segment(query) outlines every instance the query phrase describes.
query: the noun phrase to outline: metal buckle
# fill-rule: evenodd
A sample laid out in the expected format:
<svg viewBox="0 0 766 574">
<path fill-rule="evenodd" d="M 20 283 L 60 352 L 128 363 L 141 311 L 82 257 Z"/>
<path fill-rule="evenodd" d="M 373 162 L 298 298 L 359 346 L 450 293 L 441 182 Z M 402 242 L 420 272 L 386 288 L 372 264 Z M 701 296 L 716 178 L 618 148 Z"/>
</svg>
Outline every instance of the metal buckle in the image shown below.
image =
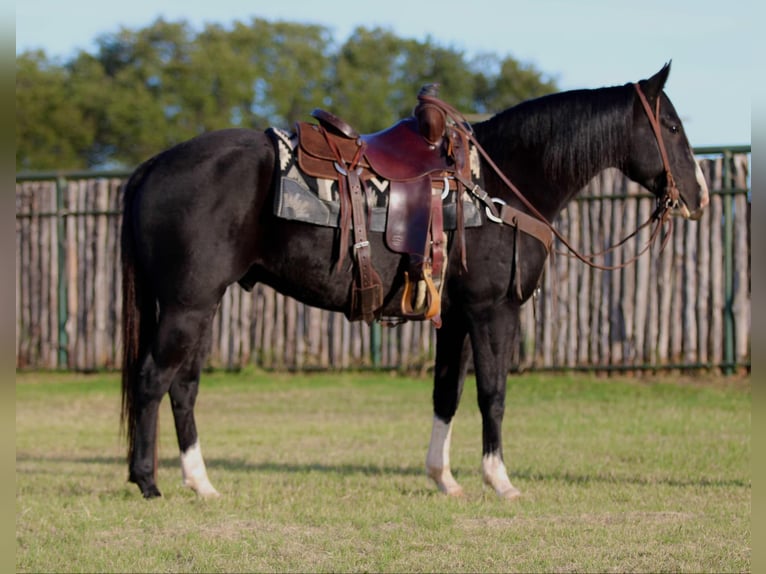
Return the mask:
<svg viewBox="0 0 766 574">
<path fill-rule="evenodd" d="M 503 220 L 500 218 L 493 215 L 489 208 L 489 206 L 485 206 L 485 210 L 487 218 L 493 222 L 502 224 Z M 491 198 L 491 202 L 501 205 L 508 205 L 505 201 L 499 198 Z"/>
<path fill-rule="evenodd" d="M 348 174 L 347 170 L 342 167 L 337 161 L 334 161 L 333 163 L 336 170 L 342 175 L 347 176 Z"/>
<path fill-rule="evenodd" d="M 441 195 L 441 200 L 445 200 L 449 194 L 449 180 L 446 176 L 443 178 L 444 186 L 444 190 Z"/>
<path fill-rule="evenodd" d="M 341 175 L 348 176 L 349 172 L 344 168 L 336 161 L 334 161 L 333 164 L 337 172 L 338 171 Z M 354 170 L 353 171 L 359 176 L 362 172 L 362 168 L 363 167 L 359 166 Z"/>
<path fill-rule="evenodd" d="M 364 240 L 366 241 L 359 242 L 353 245 L 354 250 L 359 249 L 366 247 L 368 247 L 370 244 L 368 240 Z"/>
</svg>

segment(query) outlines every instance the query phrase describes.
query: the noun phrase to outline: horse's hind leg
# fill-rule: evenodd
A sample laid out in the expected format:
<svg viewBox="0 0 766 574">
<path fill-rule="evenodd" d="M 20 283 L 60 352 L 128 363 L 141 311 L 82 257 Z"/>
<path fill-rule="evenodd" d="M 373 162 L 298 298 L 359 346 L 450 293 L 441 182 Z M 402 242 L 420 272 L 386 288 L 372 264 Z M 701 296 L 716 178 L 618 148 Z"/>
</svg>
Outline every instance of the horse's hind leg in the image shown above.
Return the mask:
<svg viewBox="0 0 766 574">
<path fill-rule="evenodd" d="M 137 484 L 145 498 L 152 498 L 162 496 L 156 484 L 156 451 L 158 410 L 162 398 L 170 386 L 170 382 L 163 378 L 151 353 L 145 359 L 141 368 L 140 380 L 136 389 L 133 407 L 136 411 L 134 433 L 130 447 L 129 476 L 129 481 Z"/>
<path fill-rule="evenodd" d="M 204 498 L 220 497 L 218 492 L 209 481 L 205 464 L 201 452 L 194 414 L 194 408 L 199 387 L 200 374 L 207 352 L 210 334 L 210 325 L 209 320 L 205 330 L 204 336 L 200 338 L 196 354 L 191 360 L 187 368 L 180 372 L 171 385 L 169 391 L 180 453 L 183 484 L 193 490 L 200 496 Z"/>
<path fill-rule="evenodd" d="M 437 339 L 433 398 L 434 414 L 431 437 L 426 460 L 426 473 L 436 484 L 439 490 L 451 496 L 461 496 L 464 492 L 451 473 L 450 464 L 450 448 L 453 418 L 459 403 L 467 370 L 470 349 L 468 343 L 466 326 L 462 317 L 455 312 L 445 315 L 443 325 L 437 332 Z"/>
<path fill-rule="evenodd" d="M 142 364 L 140 378 L 135 392 L 134 407 L 136 413 L 134 436 L 130 451 L 129 480 L 137 484 L 145 498 L 162 496 L 156 484 L 156 473 L 157 425 L 159 406 L 163 397 L 171 388 L 179 374 L 185 374 L 188 378 L 189 366 L 198 360 L 197 351 L 200 346 L 200 333 L 206 332 L 210 320 L 211 312 L 182 309 L 165 309 L 161 311 L 156 338 Z"/>
</svg>

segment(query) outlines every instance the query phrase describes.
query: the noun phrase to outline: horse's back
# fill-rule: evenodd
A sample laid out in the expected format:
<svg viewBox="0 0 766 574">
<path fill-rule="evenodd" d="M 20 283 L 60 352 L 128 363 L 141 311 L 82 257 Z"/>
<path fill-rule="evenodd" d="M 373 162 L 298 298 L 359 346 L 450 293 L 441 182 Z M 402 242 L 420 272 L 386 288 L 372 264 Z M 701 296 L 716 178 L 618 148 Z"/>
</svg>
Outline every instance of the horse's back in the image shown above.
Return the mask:
<svg viewBox="0 0 766 574">
<path fill-rule="evenodd" d="M 206 133 L 176 145 L 158 154 L 137 169 L 126 191 L 126 225 L 132 225 L 139 259 L 146 272 L 153 277 L 161 297 L 164 290 L 180 291 L 167 295 L 177 299 L 193 293 L 203 293 L 209 297 L 219 296 L 225 286 L 241 277 L 250 265 L 249 247 L 256 242 L 258 216 L 271 188 L 275 157 L 272 143 L 264 132 L 242 129 L 226 129 Z"/>
<path fill-rule="evenodd" d="M 248 170 L 259 170 L 265 163 L 270 173 L 274 164 L 274 150 L 271 142 L 264 132 L 254 130 L 233 128 L 208 132 L 175 145 L 159 153 L 143 164 L 137 171 L 142 170 L 140 185 L 157 185 L 157 180 L 163 186 L 176 182 L 183 183 L 193 182 L 195 185 L 179 185 L 175 188 L 170 188 L 174 195 L 167 200 L 174 201 L 177 193 L 191 193 L 206 185 L 225 183 L 228 179 L 244 173 Z"/>
</svg>

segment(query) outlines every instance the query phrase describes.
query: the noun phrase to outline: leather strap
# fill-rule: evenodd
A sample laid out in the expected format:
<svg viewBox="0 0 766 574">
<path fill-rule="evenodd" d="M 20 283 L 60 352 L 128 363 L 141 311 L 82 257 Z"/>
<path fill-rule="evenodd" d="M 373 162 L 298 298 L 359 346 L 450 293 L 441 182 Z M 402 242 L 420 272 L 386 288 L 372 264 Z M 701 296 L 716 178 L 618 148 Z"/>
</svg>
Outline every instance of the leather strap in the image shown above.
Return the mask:
<svg viewBox="0 0 766 574">
<path fill-rule="evenodd" d="M 340 272 L 348 247 L 348 242 L 349 228 L 351 217 L 349 202 L 351 194 L 347 187 L 349 183 L 348 174 L 356 169 L 364 151 L 365 145 L 361 139 L 357 140 L 357 146 L 353 157 L 349 164 L 346 164 L 343 155 L 334 140 L 323 127 L 316 128 L 322 133 L 329 147 L 336 158 L 334 165 L 336 170 L 339 174 L 338 180 L 340 211 L 340 230 L 339 255 L 336 269 Z"/>
<path fill-rule="evenodd" d="M 440 315 L 441 303 L 441 294 L 445 277 L 446 243 L 443 224 L 443 203 L 441 194 L 438 190 L 432 193 L 432 205 L 431 232 L 432 272 L 434 280 L 438 282 L 437 299 L 432 306 L 433 312 L 429 311 L 425 317 L 431 320 L 436 329 L 440 328 L 442 323 Z"/>
<path fill-rule="evenodd" d="M 430 261 L 425 261 L 420 264 L 420 277 L 411 277 L 408 271 L 404 271 L 405 283 L 401 303 L 402 317 L 418 319 L 430 319 L 436 328 L 440 327 L 442 322 L 440 317 L 441 301 L 441 292 L 444 268 L 445 254 L 445 238 L 443 228 L 443 208 L 440 190 L 431 190 L 431 219 L 429 227 L 430 251 Z M 425 284 L 425 300 L 417 309 L 413 308 L 412 302 L 414 286 L 421 281 Z"/>
<path fill-rule="evenodd" d="M 357 170 L 349 168 L 348 175 L 349 189 L 351 200 L 353 229 L 355 243 L 353 247 L 358 266 L 359 288 L 359 306 L 357 310 L 365 322 L 370 323 L 375 317 L 374 313 L 382 304 L 382 282 L 372 263 L 370 245 L 367 237 L 366 222 L 362 184 Z"/>
<path fill-rule="evenodd" d="M 341 252 L 339 256 L 338 267 L 339 269 L 347 248 L 349 215 L 343 212 L 350 202 L 351 213 L 350 217 L 354 236 L 353 255 L 357 263 L 352 291 L 352 302 L 351 317 L 358 316 L 368 323 L 375 319 L 375 312 L 382 304 L 382 282 L 371 261 L 371 251 L 367 233 L 367 219 L 365 213 L 365 202 L 363 186 L 360 177 L 361 168 L 357 165 L 364 152 L 365 145 L 361 138 L 355 154 L 351 161 L 347 164 L 339 150 L 325 129 L 320 127 L 337 159 L 335 166 L 339 174 L 339 192 L 341 196 Z"/>
<path fill-rule="evenodd" d="M 545 246 L 547 254 L 549 253 L 553 242 L 553 234 L 549 227 L 545 225 L 542 221 L 508 205 L 502 205 L 499 213 L 499 217 L 504 223 L 517 228 L 521 231 L 535 238 Z"/>
<path fill-rule="evenodd" d="M 463 195 L 465 187 L 458 177 L 456 177 L 457 182 L 456 200 L 456 233 L 455 238 L 458 245 L 461 267 L 457 272 L 468 271 L 467 263 L 466 248 L 465 231 L 464 212 Z"/>
<path fill-rule="evenodd" d="M 432 193 L 431 216 L 430 235 L 431 239 L 432 269 L 433 275 L 441 282 L 442 270 L 445 258 L 445 239 L 443 227 L 443 208 L 441 194 L 438 190 Z"/>
</svg>

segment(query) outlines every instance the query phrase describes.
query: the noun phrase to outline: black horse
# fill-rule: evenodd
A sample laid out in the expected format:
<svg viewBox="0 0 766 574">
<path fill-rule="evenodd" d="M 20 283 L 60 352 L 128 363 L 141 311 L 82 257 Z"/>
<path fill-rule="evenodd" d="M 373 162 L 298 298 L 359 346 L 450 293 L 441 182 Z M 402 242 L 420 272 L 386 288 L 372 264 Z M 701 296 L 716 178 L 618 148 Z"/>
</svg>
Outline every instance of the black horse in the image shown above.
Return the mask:
<svg viewBox="0 0 766 574">
<path fill-rule="evenodd" d="M 161 496 L 156 483 L 157 410 L 164 395 L 169 392 L 180 451 L 183 482 L 201 496 L 219 495 L 208 479 L 194 418 L 194 407 L 211 331 L 212 318 L 226 289 L 235 282 L 249 290 L 259 281 L 306 304 L 334 311 L 348 311 L 352 269 L 336 269 L 337 230 L 275 217 L 272 206 L 277 177 L 275 145 L 263 131 L 228 129 L 208 133 L 172 147 L 140 165 L 125 186 L 122 236 L 124 357 L 122 391 L 122 415 L 128 438 L 129 481 L 136 483 L 146 498 Z M 674 213 L 696 220 L 709 200 L 707 188 L 676 112 L 663 90 L 670 69 L 668 64 L 651 78 L 622 86 L 564 92 L 524 102 L 473 126 L 476 140 L 543 218 L 551 220 L 596 173 L 614 166 L 662 199 L 671 172 L 677 188 Z M 506 380 L 519 327 L 519 309 L 536 288 L 547 254 L 542 242 L 487 219 L 482 212 L 483 225 L 464 229 L 466 271 L 455 248 L 450 244 L 441 305 L 442 326 L 437 332 L 433 402 L 433 428 L 426 460 L 426 473 L 446 494 L 459 495 L 462 491 L 450 472 L 449 454 L 451 430 L 472 352 L 482 418 L 483 478 L 501 497 L 511 499 L 520 494 L 509 480 L 502 453 L 501 428 L 505 407 Z M 382 233 L 369 232 L 372 260 L 383 281 L 385 317 L 399 314 L 402 286 L 399 255 L 387 250 Z M 483 160 L 487 194 L 530 212 Z M 639 91 L 659 115 L 659 129 L 654 131 Z"/>
</svg>

